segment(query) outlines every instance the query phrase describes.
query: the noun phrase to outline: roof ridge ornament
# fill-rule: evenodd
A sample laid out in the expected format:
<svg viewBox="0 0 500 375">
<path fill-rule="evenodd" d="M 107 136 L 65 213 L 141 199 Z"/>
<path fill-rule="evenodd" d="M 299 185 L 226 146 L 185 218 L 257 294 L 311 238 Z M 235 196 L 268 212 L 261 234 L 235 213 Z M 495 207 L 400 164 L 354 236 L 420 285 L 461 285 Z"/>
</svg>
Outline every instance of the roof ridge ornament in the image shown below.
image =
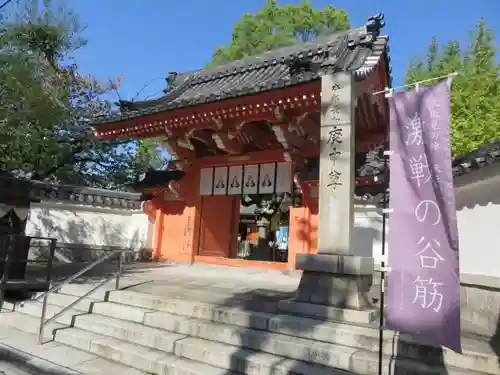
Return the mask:
<svg viewBox="0 0 500 375">
<path fill-rule="evenodd" d="M 372 47 L 374 43 L 380 35 L 380 31 L 385 25 L 384 17 L 385 19 L 384 13 L 379 13 L 369 18 L 364 27 L 360 28 L 358 32 L 353 35 L 350 32 L 349 35 L 348 48 L 353 49 L 359 46 L 370 48 Z"/>
<path fill-rule="evenodd" d="M 380 34 L 381 29 L 385 26 L 385 16 L 383 13 L 379 13 L 375 15 L 371 17 L 370 17 L 365 25 L 367 32 L 370 33 L 376 37 L 378 37 Z"/>
<path fill-rule="evenodd" d="M 179 73 L 177 72 L 168 72 L 168 74 L 166 78 L 165 79 L 167 86 L 163 91 L 166 94 L 171 91 L 175 89 L 177 86 L 175 83 L 177 76 L 178 78 Z"/>
</svg>

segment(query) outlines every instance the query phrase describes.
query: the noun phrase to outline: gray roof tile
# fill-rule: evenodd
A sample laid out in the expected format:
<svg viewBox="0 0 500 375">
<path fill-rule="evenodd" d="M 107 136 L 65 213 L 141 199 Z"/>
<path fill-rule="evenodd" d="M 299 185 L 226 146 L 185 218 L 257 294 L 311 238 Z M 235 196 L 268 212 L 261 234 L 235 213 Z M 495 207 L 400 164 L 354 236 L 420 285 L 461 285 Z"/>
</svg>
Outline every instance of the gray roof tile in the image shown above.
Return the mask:
<svg viewBox="0 0 500 375">
<path fill-rule="evenodd" d="M 69 202 L 82 205 L 108 207 L 122 209 L 141 209 L 141 202 L 147 199 L 145 195 L 138 193 L 123 192 L 111 190 L 76 186 L 70 185 L 54 184 L 37 181 L 20 179 L 5 175 L 0 175 L 0 192 L 5 197 L 12 197 L 25 198 L 31 201 L 48 201 Z"/>
<path fill-rule="evenodd" d="M 113 117 L 97 119 L 96 125 L 113 122 L 164 111 L 198 105 L 287 87 L 312 81 L 318 79 L 320 69 L 329 68 L 340 71 L 351 71 L 361 80 L 371 72 L 387 49 L 388 38 L 380 35 L 380 30 L 384 25 L 383 14 L 371 18 L 365 26 L 338 33 L 323 36 L 314 41 L 293 45 L 218 66 L 180 74 L 171 73 L 168 79 L 169 86 L 162 97 L 151 100 L 134 102 L 126 101 L 121 102 L 122 113 Z"/>
</svg>

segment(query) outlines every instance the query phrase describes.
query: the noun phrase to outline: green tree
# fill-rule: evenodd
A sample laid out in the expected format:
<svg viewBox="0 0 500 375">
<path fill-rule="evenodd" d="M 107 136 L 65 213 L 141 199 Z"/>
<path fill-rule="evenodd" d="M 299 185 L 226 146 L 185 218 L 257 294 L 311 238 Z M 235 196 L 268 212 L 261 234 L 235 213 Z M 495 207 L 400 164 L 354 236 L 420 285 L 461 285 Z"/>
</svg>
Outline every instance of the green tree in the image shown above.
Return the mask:
<svg viewBox="0 0 500 375">
<path fill-rule="evenodd" d="M 228 45 L 216 48 L 212 56 L 212 64 L 216 65 L 254 55 L 302 41 L 314 40 L 319 35 L 331 32 L 342 31 L 349 29 L 349 20 L 346 12 L 330 5 L 318 10 L 314 10 L 309 0 L 304 0 L 299 4 L 281 5 L 275 0 L 267 0 L 263 8 L 259 10 L 254 14 L 246 14 L 233 26 L 232 39 Z"/>
<path fill-rule="evenodd" d="M 19 7 L 14 15 L 1 21 L 0 42 L 0 170 L 25 178 L 100 187 L 121 187 L 135 180 L 157 156 L 149 146 L 142 147 L 139 142 L 123 141 L 102 142 L 94 138 L 91 122 L 97 117 L 110 115 L 114 110 L 111 103 L 103 99 L 103 95 L 117 88 L 119 79 L 103 83 L 97 81 L 90 75 L 81 74 L 72 57 L 76 50 L 85 46 L 86 42 L 81 36 L 82 29 L 76 16 L 66 8 L 58 6 L 50 0 L 43 1 L 31 0 Z M 141 152 L 142 148 L 149 149 L 149 153 Z"/>
<path fill-rule="evenodd" d="M 411 63 L 406 76 L 406 82 L 410 83 L 444 75 L 453 72 L 458 72 L 458 76 L 454 79 L 452 89 L 452 153 L 456 155 L 468 152 L 492 140 L 500 139 L 500 75 L 500 63 L 495 59 L 496 51 L 494 47 L 494 34 L 492 29 L 488 28 L 485 19 L 481 18 L 471 36 L 470 45 L 462 51 L 458 42 L 452 41 L 439 48 L 437 40 L 433 39 L 428 51 L 426 61 L 420 60 Z"/>
</svg>

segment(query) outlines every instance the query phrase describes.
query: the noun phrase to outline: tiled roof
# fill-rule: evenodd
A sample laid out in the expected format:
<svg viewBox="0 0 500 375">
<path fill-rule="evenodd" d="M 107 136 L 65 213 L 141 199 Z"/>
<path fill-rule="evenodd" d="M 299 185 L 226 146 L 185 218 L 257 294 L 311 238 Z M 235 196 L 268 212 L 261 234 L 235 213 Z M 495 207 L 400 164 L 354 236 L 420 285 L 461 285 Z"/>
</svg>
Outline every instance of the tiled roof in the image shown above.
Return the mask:
<svg viewBox="0 0 500 375">
<path fill-rule="evenodd" d="M 469 153 L 457 156 L 452 162 L 453 172 L 455 177 L 466 175 L 494 164 L 500 163 L 500 140 L 495 140 L 481 146 Z"/>
<path fill-rule="evenodd" d="M 82 187 L 67 185 L 60 185 L 20 179 L 4 175 L 0 177 L 0 191 L 3 196 L 9 196 L 29 199 L 31 201 L 48 201 L 69 202 L 82 205 L 97 206 L 124 209 L 141 209 L 141 203 L 146 197 L 142 194 L 138 193 L 122 192 L 112 190 Z"/>
<path fill-rule="evenodd" d="M 139 191 L 147 188 L 164 187 L 168 186 L 171 181 L 179 181 L 185 176 L 185 172 L 181 170 L 159 170 L 149 169 L 145 174 L 143 178 L 137 183 L 131 186 L 134 190 Z"/>
<path fill-rule="evenodd" d="M 457 156 L 452 162 L 455 187 L 463 186 L 475 181 L 490 178 L 494 174 L 498 174 L 500 163 L 500 140 L 493 141 L 481 146 L 469 153 Z M 356 154 L 356 160 L 355 164 L 356 172 L 356 176 L 362 177 L 367 176 L 374 176 L 382 174 L 384 169 L 384 157 L 381 149 L 376 149 L 365 153 Z M 382 206 L 385 187 L 381 184 L 372 184 L 374 185 L 356 186 L 355 191 L 355 199 Z M 307 181 L 319 179 L 319 158 L 310 158 L 305 167 L 297 171 L 297 177 L 301 180 Z"/>
<path fill-rule="evenodd" d="M 323 36 L 314 41 L 302 43 L 267 52 L 261 55 L 250 57 L 218 66 L 180 74 L 170 73 L 167 81 L 169 85 L 164 96 L 157 99 L 136 102 L 124 101 L 120 102 L 122 114 L 112 117 L 97 119 L 96 125 L 118 121 L 174 109 L 181 108 L 279 89 L 312 81 L 318 79 L 320 70 L 325 69 L 352 72 L 361 80 L 370 74 L 386 50 L 388 38 L 379 34 L 384 25 L 383 14 L 370 18 L 365 26 L 334 34 Z"/>
</svg>

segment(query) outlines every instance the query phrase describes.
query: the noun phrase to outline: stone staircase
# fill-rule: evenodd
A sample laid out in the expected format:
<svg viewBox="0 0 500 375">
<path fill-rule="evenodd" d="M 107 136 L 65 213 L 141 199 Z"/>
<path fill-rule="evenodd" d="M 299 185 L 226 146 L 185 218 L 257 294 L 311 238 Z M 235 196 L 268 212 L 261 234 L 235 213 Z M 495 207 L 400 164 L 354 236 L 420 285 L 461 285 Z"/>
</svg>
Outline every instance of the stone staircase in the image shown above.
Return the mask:
<svg viewBox="0 0 500 375">
<path fill-rule="evenodd" d="M 100 372 L 78 370 L 83 374 L 122 374 L 119 369 L 114 372 L 103 369 L 110 362 L 137 370 L 134 374 L 202 375 L 334 375 L 350 373 L 369 375 L 378 375 L 378 330 L 371 321 L 377 316 L 372 312 L 340 314 L 340 310 L 304 306 L 288 300 L 260 300 L 242 305 L 206 301 L 211 298 L 200 298 L 200 290 L 193 289 L 168 296 L 159 296 L 127 290 L 100 292 L 84 300 L 46 327 L 46 339 L 78 350 L 96 355 L 106 360 Z M 387 331 L 383 347 L 383 374 L 408 374 L 436 375 L 453 374 L 500 374 L 498 359 L 486 342 L 464 338 L 464 354 L 460 355 L 448 350 L 439 350 L 430 346 L 419 345 L 408 338 L 399 338 Z M 30 333 L 37 333 L 42 303 L 27 300 L 13 312 L 0 314 L 1 326 L 9 325 Z M 86 293 L 88 287 L 84 285 L 68 285 L 58 293 L 50 296 L 47 311 L 47 319 Z M 339 321 L 328 321 L 317 317 L 327 315 Z"/>
</svg>

